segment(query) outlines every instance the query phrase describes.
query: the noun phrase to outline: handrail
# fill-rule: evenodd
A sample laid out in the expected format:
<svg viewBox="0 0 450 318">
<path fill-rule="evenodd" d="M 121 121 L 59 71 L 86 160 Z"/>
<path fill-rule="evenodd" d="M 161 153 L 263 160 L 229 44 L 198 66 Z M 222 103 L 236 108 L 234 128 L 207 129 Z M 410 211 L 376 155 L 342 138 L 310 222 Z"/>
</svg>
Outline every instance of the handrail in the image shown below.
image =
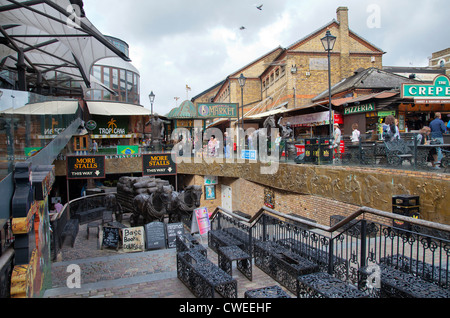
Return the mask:
<svg viewBox="0 0 450 318">
<path fill-rule="evenodd" d="M 216 215 L 220 212 L 227 214 L 235 218 L 251 227 L 260 219 L 264 212 L 268 212 L 275 215 L 318 229 L 331 233 L 338 230 L 358 217 L 366 213 L 382 217 L 408 222 L 415 225 L 418 225 L 442 231 L 450 232 L 450 226 L 434 222 L 423 220 L 413 218 L 371 208 L 367 207 L 361 207 L 349 216 L 332 226 L 327 226 L 312 222 L 268 208 L 269 207 L 264 206 L 249 220 L 219 206 L 215 210 L 211 215 L 211 219 L 214 219 Z"/>
</svg>

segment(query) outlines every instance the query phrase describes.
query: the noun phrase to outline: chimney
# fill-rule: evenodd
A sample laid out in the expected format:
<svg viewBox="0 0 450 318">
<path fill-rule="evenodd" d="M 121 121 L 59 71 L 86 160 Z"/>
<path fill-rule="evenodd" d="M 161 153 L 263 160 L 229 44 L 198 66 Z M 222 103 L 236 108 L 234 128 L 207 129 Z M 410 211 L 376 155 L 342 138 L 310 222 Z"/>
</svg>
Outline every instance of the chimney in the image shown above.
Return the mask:
<svg viewBox="0 0 450 318">
<path fill-rule="evenodd" d="M 338 7 L 337 10 L 337 21 L 339 22 L 340 26 L 340 30 L 348 33 L 349 28 L 348 13 L 348 8 L 346 7 Z"/>
<path fill-rule="evenodd" d="M 339 31 L 337 35 L 337 42 L 340 53 L 340 57 L 341 77 L 344 78 L 351 76 L 352 71 L 349 69 L 351 68 L 350 63 L 350 49 L 351 43 L 349 33 L 349 28 L 348 7 L 338 7 L 336 13 L 337 11 L 337 20 L 339 24 Z"/>
</svg>

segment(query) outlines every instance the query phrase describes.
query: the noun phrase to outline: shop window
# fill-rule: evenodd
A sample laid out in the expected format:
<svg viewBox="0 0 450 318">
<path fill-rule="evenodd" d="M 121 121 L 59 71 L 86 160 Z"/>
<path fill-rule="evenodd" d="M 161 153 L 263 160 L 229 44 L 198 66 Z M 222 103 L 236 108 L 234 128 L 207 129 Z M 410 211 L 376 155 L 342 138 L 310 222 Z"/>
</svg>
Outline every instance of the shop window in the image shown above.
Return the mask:
<svg viewBox="0 0 450 318">
<path fill-rule="evenodd" d="M 88 136 L 76 136 L 78 137 L 74 137 L 74 151 L 84 151 L 88 150 Z"/>
</svg>

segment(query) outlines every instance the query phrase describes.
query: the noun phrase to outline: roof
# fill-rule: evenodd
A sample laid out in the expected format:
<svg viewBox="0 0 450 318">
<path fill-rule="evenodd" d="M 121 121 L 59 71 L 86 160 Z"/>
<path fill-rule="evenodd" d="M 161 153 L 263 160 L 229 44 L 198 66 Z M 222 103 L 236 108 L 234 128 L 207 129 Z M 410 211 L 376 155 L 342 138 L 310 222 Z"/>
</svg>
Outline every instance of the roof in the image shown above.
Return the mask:
<svg viewBox="0 0 450 318">
<path fill-rule="evenodd" d="M 411 79 L 375 68 L 370 68 L 363 70 L 358 70 L 354 75 L 343 80 L 332 87 L 331 90 L 332 95 L 334 95 L 352 89 L 379 89 L 384 90 L 393 89 L 401 87 L 402 83 L 417 83 L 418 81 Z M 311 100 L 314 102 L 328 97 L 328 89 Z"/>
<path fill-rule="evenodd" d="M 50 101 L 38 103 L 28 104 L 22 107 L 15 109 L 11 108 L 0 112 L 6 114 L 27 115 L 70 115 L 74 114 L 78 111 L 79 105 L 78 100 L 67 100 L 63 101 Z"/>
<path fill-rule="evenodd" d="M 167 118 L 172 119 L 181 119 L 198 118 L 197 108 L 196 107 L 191 101 L 187 100 L 186 100 L 177 108 L 172 109 L 166 116 Z"/>
<path fill-rule="evenodd" d="M 93 115 L 116 116 L 151 115 L 151 111 L 144 107 L 132 104 L 121 103 L 117 102 L 90 101 L 87 101 L 87 104 L 90 114 Z"/>
<path fill-rule="evenodd" d="M 56 71 L 80 82 L 82 88 L 90 87 L 89 75 L 91 68 L 96 61 L 106 57 L 121 57 L 124 61 L 129 61 L 128 57 L 105 38 L 83 14 L 82 8 L 72 3 L 77 3 L 83 5 L 81 1 L 58 0 L 30 1 L 15 2 L 6 0 L 0 0 L 0 41 L 6 45 L 0 45 L 0 67 L 16 70 L 18 51 L 23 50 L 25 57 L 25 65 L 27 69 L 27 83 L 33 83 L 37 81 L 37 74 L 41 73 L 44 81 L 51 83 L 54 88 L 58 83 L 53 76 Z M 67 8 L 73 8 L 75 12 L 69 12 Z"/>
</svg>

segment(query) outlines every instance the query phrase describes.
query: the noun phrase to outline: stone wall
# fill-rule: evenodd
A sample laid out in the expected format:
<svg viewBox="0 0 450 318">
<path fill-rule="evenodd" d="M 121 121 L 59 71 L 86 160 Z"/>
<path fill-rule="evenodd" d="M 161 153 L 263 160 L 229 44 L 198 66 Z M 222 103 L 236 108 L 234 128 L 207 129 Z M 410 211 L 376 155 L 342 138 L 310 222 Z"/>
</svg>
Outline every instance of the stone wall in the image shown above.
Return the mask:
<svg viewBox="0 0 450 318">
<path fill-rule="evenodd" d="M 267 167 L 258 163 L 207 163 L 203 161 L 199 163 L 180 163 L 177 168 L 178 174 L 186 175 L 184 184 L 203 184 L 203 176 L 208 175 L 219 176 L 220 184 L 225 184 L 232 187 L 233 197 L 233 210 L 238 210 L 250 214 L 256 213 L 263 205 L 264 189 L 269 188 L 274 190 L 276 204 L 275 209 L 296 213 L 302 216 L 313 219 L 323 224 L 328 224 L 329 215 L 336 214 L 347 215 L 364 206 L 385 211 L 392 211 L 392 196 L 399 195 L 416 195 L 420 197 L 420 209 L 421 219 L 450 225 L 450 210 L 448 206 L 448 198 L 450 194 L 450 175 L 441 173 L 410 171 L 390 169 L 361 167 L 322 166 L 302 164 L 300 165 L 280 163 L 278 170 L 272 174 L 261 174 L 261 168 Z M 142 157 L 126 158 L 106 159 L 106 174 L 112 174 L 142 173 Z M 202 204 L 213 209 L 221 204 L 221 186 L 216 186 L 216 200 L 208 201 L 203 200 Z M 66 176 L 65 161 L 56 161 L 56 176 Z"/>
</svg>

